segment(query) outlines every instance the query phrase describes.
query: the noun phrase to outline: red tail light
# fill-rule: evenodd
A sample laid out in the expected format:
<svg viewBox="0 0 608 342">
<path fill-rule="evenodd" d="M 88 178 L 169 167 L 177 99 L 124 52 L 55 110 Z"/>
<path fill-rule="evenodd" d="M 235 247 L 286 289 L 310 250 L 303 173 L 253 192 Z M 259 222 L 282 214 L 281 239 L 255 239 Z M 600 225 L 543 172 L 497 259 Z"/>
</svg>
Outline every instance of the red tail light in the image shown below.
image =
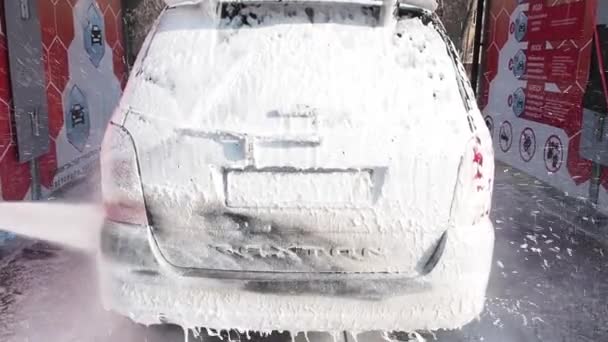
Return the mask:
<svg viewBox="0 0 608 342">
<path fill-rule="evenodd" d="M 489 146 L 484 146 L 480 138 L 476 137 L 470 141 L 467 147 L 460 166 L 458 178 L 452 203 L 451 218 L 451 222 L 453 226 L 468 226 L 476 224 L 482 219 L 488 216 L 490 211 L 494 171 L 492 148 Z"/>
<path fill-rule="evenodd" d="M 106 218 L 113 221 L 144 226 L 148 224 L 142 186 L 135 147 L 132 137 L 126 129 L 121 126 L 111 123 L 108 127 L 104 140 L 101 153 L 102 189 L 103 201 L 106 213 Z"/>
</svg>

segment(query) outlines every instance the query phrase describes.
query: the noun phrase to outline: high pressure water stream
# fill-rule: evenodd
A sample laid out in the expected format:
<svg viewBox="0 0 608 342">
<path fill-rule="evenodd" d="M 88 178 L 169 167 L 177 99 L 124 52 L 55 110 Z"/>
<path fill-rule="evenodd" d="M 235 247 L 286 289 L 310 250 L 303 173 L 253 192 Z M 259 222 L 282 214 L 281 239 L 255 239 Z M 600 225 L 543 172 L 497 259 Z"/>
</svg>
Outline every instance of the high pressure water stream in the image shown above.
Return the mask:
<svg viewBox="0 0 608 342">
<path fill-rule="evenodd" d="M 94 253 L 98 248 L 100 231 L 104 218 L 104 211 L 100 205 L 92 204 L 70 204 L 42 202 L 0 202 L 0 230 L 9 231 L 30 238 L 56 243 L 69 248 L 74 248 Z"/>
</svg>

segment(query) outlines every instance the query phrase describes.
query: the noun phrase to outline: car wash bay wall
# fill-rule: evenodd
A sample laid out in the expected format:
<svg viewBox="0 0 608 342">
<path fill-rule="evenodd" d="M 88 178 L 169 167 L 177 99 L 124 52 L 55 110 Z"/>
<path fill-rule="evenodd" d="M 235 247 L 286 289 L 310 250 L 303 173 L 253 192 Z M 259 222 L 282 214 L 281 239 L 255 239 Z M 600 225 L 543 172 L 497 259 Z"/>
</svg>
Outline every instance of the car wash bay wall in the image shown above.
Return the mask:
<svg viewBox="0 0 608 342">
<path fill-rule="evenodd" d="M 42 198 L 59 189 L 88 170 L 96 162 L 105 128 L 122 92 L 127 76 L 123 45 L 122 5 L 120 0 L 0 0 L 1 31 L 0 36 L 0 200 L 18 200 Z"/>
<path fill-rule="evenodd" d="M 608 101 L 605 86 L 606 70 L 608 59 L 608 1 L 596 0 L 487 0 L 486 29 L 484 40 L 484 61 L 479 102 L 487 124 L 493 137 L 496 158 L 525 172 L 572 196 L 585 198 L 598 203 L 600 210 L 608 213 L 608 120 L 604 120 Z M 605 70 L 599 70 L 603 60 Z"/>
</svg>

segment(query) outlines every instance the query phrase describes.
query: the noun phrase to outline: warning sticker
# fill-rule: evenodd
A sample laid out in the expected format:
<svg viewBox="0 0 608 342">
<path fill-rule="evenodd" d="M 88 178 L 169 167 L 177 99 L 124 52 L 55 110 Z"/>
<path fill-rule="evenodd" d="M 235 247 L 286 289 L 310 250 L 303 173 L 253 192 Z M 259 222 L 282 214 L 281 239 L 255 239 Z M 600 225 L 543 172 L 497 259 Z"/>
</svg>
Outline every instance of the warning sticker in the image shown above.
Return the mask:
<svg viewBox="0 0 608 342">
<path fill-rule="evenodd" d="M 563 159 L 563 146 L 561 140 L 555 135 L 551 135 L 547 140 L 545 144 L 544 151 L 544 160 L 547 171 L 552 172 L 557 172 L 561 167 Z"/>
<path fill-rule="evenodd" d="M 520 135 L 519 150 L 521 158 L 526 162 L 529 162 L 534 156 L 536 148 L 536 138 L 534 133 L 531 128 L 525 128 Z"/>
<path fill-rule="evenodd" d="M 504 152 L 508 152 L 510 149 L 512 145 L 512 137 L 513 139 L 512 130 L 512 126 L 510 122 L 508 121 L 504 121 L 501 125 L 499 131 L 499 143 L 500 149 Z"/>
</svg>

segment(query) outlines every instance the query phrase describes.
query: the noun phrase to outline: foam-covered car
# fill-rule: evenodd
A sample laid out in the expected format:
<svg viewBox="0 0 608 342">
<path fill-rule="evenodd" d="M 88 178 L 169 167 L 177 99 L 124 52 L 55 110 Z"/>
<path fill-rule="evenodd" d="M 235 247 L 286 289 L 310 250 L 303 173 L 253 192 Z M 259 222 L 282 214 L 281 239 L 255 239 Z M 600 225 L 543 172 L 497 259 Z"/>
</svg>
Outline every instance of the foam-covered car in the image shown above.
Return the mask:
<svg viewBox="0 0 608 342">
<path fill-rule="evenodd" d="M 348 331 L 458 328 L 475 318 L 483 309 L 495 237 L 489 216 L 494 168 L 492 144 L 462 65 L 429 0 L 372 1 L 172 1 L 168 4 L 149 34 L 136 61 L 122 100 L 109 125 L 102 149 L 102 190 L 107 219 L 101 236 L 100 277 L 106 307 L 144 324 L 167 323 L 218 329 Z"/>
</svg>

